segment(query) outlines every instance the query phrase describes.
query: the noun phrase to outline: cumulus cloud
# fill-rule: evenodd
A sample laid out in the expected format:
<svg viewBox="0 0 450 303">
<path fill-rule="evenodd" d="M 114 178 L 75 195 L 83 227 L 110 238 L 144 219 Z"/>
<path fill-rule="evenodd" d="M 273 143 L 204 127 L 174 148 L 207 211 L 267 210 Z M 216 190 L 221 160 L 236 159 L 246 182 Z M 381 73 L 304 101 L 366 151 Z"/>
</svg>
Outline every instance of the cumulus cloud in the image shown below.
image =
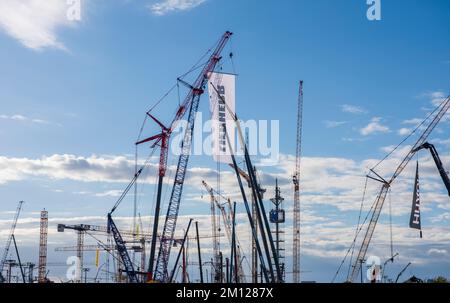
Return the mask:
<svg viewBox="0 0 450 303">
<path fill-rule="evenodd" d="M 68 20 L 67 15 L 68 6 L 67 1 L 63 0 L 5 0 L 0 1 L 0 26 L 6 34 L 16 39 L 22 44 L 28 48 L 35 50 L 42 50 L 46 48 L 61 49 L 67 49 L 57 36 L 57 31 L 62 27 L 72 26 L 74 23 Z"/>
<path fill-rule="evenodd" d="M 406 128 L 402 128 L 398 130 L 398 134 L 402 136 L 405 136 L 410 134 L 411 133 L 411 129 Z"/>
<path fill-rule="evenodd" d="M 444 100 L 448 95 L 449 94 L 446 94 L 442 91 L 436 91 L 432 92 L 429 92 L 424 94 L 425 97 L 429 98 L 433 106 L 439 106 Z"/>
<path fill-rule="evenodd" d="M 345 254 L 354 236 L 357 214 L 360 206 L 366 168 L 371 167 L 378 161 L 374 159 L 358 161 L 342 158 L 305 157 L 302 162 L 302 210 L 301 214 L 302 230 L 302 255 L 325 258 L 337 266 L 328 269 L 330 273 L 336 270 L 340 260 Z M 16 159 L 0 158 L 0 176 L 2 176 L 4 167 L 20 172 L 19 177 L 24 178 L 36 176 L 55 179 L 61 178 L 79 181 L 106 182 L 128 181 L 134 170 L 134 160 L 119 156 L 98 156 L 82 157 L 71 155 L 55 155 L 38 159 Z M 419 239 L 417 232 L 406 227 L 410 211 L 415 165 L 409 165 L 392 190 L 392 197 L 396 198 L 392 213 L 394 217 L 403 216 L 394 226 L 396 251 L 416 264 L 428 264 L 432 261 L 447 265 L 446 257 L 439 253 L 427 254 L 431 249 L 442 249 L 438 245 L 448 245 L 450 237 L 450 228 L 427 225 L 424 229 L 425 239 Z M 187 186 L 177 225 L 177 234 L 181 234 L 188 221 L 192 217 L 199 221 L 200 234 L 207 236 L 212 233 L 209 215 L 198 215 L 198 201 L 203 201 L 206 210 L 209 199 L 205 192 L 202 200 L 200 187 L 201 181 L 205 180 L 214 187 L 218 172 L 212 169 L 200 167 L 192 167 L 188 173 L 186 181 Z M 286 227 L 290 226 L 292 215 L 292 185 L 291 174 L 295 165 L 295 156 L 282 154 L 279 166 L 269 171 L 259 171 L 258 175 L 261 182 L 268 190 L 265 196 L 266 200 L 273 197 L 273 185 L 277 177 L 285 200 L 287 222 Z M 420 158 L 423 189 L 422 198 L 426 203 L 427 207 L 448 204 L 448 197 L 438 192 L 443 188 L 432 159 L 428 155 Z M 62 234 L 56 232 L 56 223 L 78 224 L 83 223 L 105 226 L 105 216 L 94 216 L 84 217 L 76 213 L 72 217 L 51 216 L 49 235 L 53 246 L 67 246 L 76 244 L 76 235 L 69 232 Z M 34 217 L 20 219 L 17 231 L 18 237 L 24 242 L 36 247 L 39 237 L 39 217 L 37 213 Z M 388 255 L 389 235 L 389 226 L 381 216 L 369 253 L 381 256 Z M 238 219 L 238 227 L 239 240 L 246 255 L 250 254 L 251 235 L 245 213 L 241 204 Z M 221 171 L 221 192 L 241 201 L 234 176 L 231 171 Z M 410 147 L 406 147 L 398 151 L 377 170 L 382 176 L 388 176 Z M 379 189 L 379 184 L 374 182 L 369 184 L 364 211 L 368 210 Z M 133 218 L 117 216 L 116 222 L 121 230 L 130 230 Z M 11 220 L 0 220 L 0 239 L 4 239 Z M 292 256 L 292 233 L 286 232 L 286 256 Z M 115 197 L 121 190 L 109 190 L 95 195 L 102 197 Z M 211 241 L 205 239 L 202 243 L 205 254 L 209 256 L 212 252 Z M 224 253 L 228 250 L 228 243 L 225 235 L 221 241 Z M 442 152 L 442 160 L 446 163 L 450 162 L 450 157 Z M 143 216 L 142 222 L 152 222 L 151 216 Z M 437 183 L 438 187 L 429 189 L 425 185 Z M 150 174 L 156 174 L 156 159 L 155 166 Z M 385 147 L 383 151 L 390 151 L 392 147 Z M 326 213 L 319 210 L 324 208 L 328 209 Z"/>
<path fill-rule="evenodd" d="M 151 5 L 149 7 L 152 13 L 156 15 L 165 15 L 168 13 L 179 11 L 186 11 L 194 8 L 200 5 L 206 1 L 207 0 L 163 0 L 161 1 Z"/>
<path fill-rule="evenodd" d="M 346 113 L 355 114 L 364 114 L 368 112 L 368 111 L 361 107 L 352 105 L 345 104 L 341 106 L 341 110 Z"/>
<path fill-rule="evenodd" d="M 366 136 L 374 134 L 383 133 L 389 133 L 391 129 L 387 126 L 381 124 L 381 120 L 383 120 L 379 117 L 374 117 L 368 125 L 360 130 L 361 135 Z"/>
<path fill-rule="evenodd" d="M 0 184 L 15 181 L 36 177 L 60 180 L 65 179 L 86 182 L 128 182 L 134 171 L 134 165 L 133 161 L 122 156 L 112 157 L 100 157 L 96 156 L 84 157 L 66 154 L 60 155 L 56 154 L 51 156 L 45 156 L 39 159 L 15 158 L 0 157 Z"/>
<path fill-rule="evenodd" d="M 411 119 L 405 120 L 404 119 L 403 124 L 411 124 L 416 126 L 422 123 L 423 121 L 423 119 L 418 118 L 415 118 Z"/>
</svg>

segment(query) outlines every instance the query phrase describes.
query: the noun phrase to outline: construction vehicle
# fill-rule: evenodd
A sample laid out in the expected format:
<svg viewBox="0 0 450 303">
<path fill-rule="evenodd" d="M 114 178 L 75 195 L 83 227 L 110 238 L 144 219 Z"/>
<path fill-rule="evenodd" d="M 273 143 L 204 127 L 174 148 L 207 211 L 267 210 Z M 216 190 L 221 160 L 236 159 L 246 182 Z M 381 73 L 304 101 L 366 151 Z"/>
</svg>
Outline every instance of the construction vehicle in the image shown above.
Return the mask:
<svg viewBox="0 0 450 303">
<path fill-rule="evenodd" d="M 216 46 L 208 61 L 195 81 L 191 86 L 180 79 L 178 80 L 189 88 L 189 92 L 177 112 L 168 132 L 170 133 L 189 109 L 189 113 L 186 128 L 181 147 L 181 154 L 179 157 L 173 185 L 169 202 L 161 239 L 153 277 L 156 281 L 169 282 L 168 264 L 172 245 L 172 240 L 174 237 L 178 216 L 185 177 L 191 149 L 195 120 L 198 109 L 200 98 L 203 94 L 210 75 L 215 69 L 221 58 L 221 53 L 232 35 L 228 30 L 222 37 Z M 160 169 L 166 167 L 167 157 L 167 149 L 161 148 Z M 152 266 L 154 260 L 149 260 L 149 266 Z M 156 234 L 155 229 L 152 233 Z M 158 140 L 162 140 L 163 136 Z"/>
<path fill-rule="evenodd" d="M 215 86 L 211 83 L 212 86 L 218 96 L 225 106 L 227 110 L 232 117 L 238 131 L 239 143 L 243 147 L 245 164 L 250 181 L 252 193 L 256 198 L 256 211 L 262 242 L 263 242 L 264 250 L 269 267 L 270 279 L 272 283 L 279 283 L 283 282 L 282 271 L 276 249 L 269 222 L 263 201 L 262 195 L 259 186 L 254 167 L 251 161 L 247 145 L 245 141 L 238 117 L 233 110 L 231 110 L 226 101 Z M 237 168 L 237 163 L 233 153 L 233 148 L 225 126 L 225 135 L 231 154 L 232 162 L 241 192 L 252 229 L 253 236 L 256 240 L 257 236 L 254 229 L 254 224 L 243 187 L 240 174 Z M 260 256 L 260 260 L 266 281 L 268 282 L 269 278 L 264 265 L 264 262 L 261 258 L 261 251 L 258 247 L 258 252 Z"/>
<path fill-rule="evenodd" d="M 232 226 L 231 219 L 234 215 L 232 210 L 230 198 L 227 198 L 227 203 L 229 211 L 228 214 L 224 205 L 220 204 L 215 194 L 215 190 L 204 181 L 201 181 L 203 185 L 208 192 L 210 196 L 211 205 L 212 203 L 220 210 L 225 228 L 226 236 L 231 246 L 232 244 Z M 247 282 L 246 281 L 244 273 L 242 266 L 242 250 L 239 241 L 236 236 L 235 240 L 237 244 L 236 257 L 238 270 L 238 274 L 239 280 L 243 283 Z M 220 255 L 217 248 L 217 252 L 213 255 L 217 258 L 212 259 L 215 261 L 214 267 L 216 271 L 216 275 L 220 277 Z M 216 228 L 216 232 L 213 232 L 214 241 L 215 243 L 214 239 L 218 239 L 217 232 L 220 230 Z M 211 206 L 211 216 L 215 218 L 215 207 L 214 210 Z M 212 246 L 218 245 L 218 242 Z"/>
<path fill-rule="evenodd" d="M 24 202 L 20 201 L 18 204 L 12 224 L 10 230 L 5 246 L 4 251 L 2 257 L 2 259 L 0 259 L 0 283 L 4 283 L 5 279 L 2 274 L 4 269 L 5 263 L 7 259 L 12 241 L 13 239 L 15 230 L 20 213 Z"/>
<path fill-rule="evenodd" d="M 347 281 L 352 282 L 356 280 L 360 271 L 362 271 L 362 264 L 364 260 L 368 249 L 376 226 L 388 193 L 393 183 L 401 174 L 417 152 L 425 143 L 428 137 L 450 108 L 450 97 L 447 97 L 437 109 L 433 112 L 434 116 L 433 118 L 409 152 L 396 169 L 390 180 L 386 180 L 383 178 L 372 169 L 371 172 L 377 176 L 375 177 L 369 177 L 383 184 L 372 208 L 372 215 L 360 247 L 357 257 L 354 261 L 353 266 L 347 278 Z"/>
</svg>

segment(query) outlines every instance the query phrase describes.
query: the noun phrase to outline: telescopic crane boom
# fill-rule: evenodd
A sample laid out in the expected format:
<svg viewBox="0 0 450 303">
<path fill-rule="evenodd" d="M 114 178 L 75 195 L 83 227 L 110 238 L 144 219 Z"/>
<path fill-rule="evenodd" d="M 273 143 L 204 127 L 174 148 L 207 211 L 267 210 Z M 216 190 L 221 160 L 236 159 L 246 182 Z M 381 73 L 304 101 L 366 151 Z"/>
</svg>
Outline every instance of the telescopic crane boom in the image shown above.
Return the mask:
<svg viewBox="0 0 450 303">
<path fill-rule="evenodd" d="M 371 240 L 389 190 L 393 183 L 406 167 L 407 165 L 414 156 L 419 148 L 424 144 L 431 133 L 447 112 L 450 107 L 450 97 L 447 98 L 439 107 L 437 112 L 429 125 L 428 125 L 410 151 L 397 168 L 389 181 L 383 179 L 379 181 L 383 183 L 383 184 L 373 206 L 372 215 L 358 253 L 357 257 L 354 261 L 353 266 L 347 279 L 350 283 L 356 280 L 360 271 L 363 263 Z"/>
</svg>

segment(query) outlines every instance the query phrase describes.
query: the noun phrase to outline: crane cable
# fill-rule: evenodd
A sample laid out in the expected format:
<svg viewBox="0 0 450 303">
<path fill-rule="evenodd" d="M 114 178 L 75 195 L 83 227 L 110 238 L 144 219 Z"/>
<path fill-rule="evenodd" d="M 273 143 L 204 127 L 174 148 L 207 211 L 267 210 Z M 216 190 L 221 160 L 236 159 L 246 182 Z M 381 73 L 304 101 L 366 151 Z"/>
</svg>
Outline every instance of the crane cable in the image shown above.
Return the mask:
<svg viewBox="0 0 450 303">
<path fill-rule="evenodd" d="M 421 128 L 425 123 L 427 121 L 440 109 L 445 101 L 445 99 L 441 104 L 436 107 L 414 130 L 403 140 L 389 153 L 381 160 L 370 170 L 374 170 L 388 158 L 405 142 Z M 356 243 L 356 239 L 363 227 L 374 207 L 376 201 L 372 204 L 371 208 L 367 214 L 365 219 L 363 223 L 360 227 L 351 245 L 339 267 L 333 279 L 332 278 L 332 282 L 334 282 L 338 275 L 347 257 L 350 252 L 354 247 Z M 393 241 L 391 236 L 391 246 L 393 250 Z"/>
<path fill-rule="evenodd" d="M 390 234 L 390 246 L 391 258 L 395 257 L 394 256 L 393 236 L 393 232 L 392 217 L 392 200 L 391 189 L 390 187 L 388 192 L 389 196 L 389 216 Z"/>
<path fill-rule="evenodd" d="M 116 202 L 110 213 L 113 213 L 121 203 L 124 199 L 137 180 L 144 169 L 148 164 L 153 156 L 154 153 L 156 149 L 153 149 L 151 153 L 147 159 L 138 171 L 134 176 L 132 180 L 127 186 L 121 195 Z"/>
<path fill-rule="evenodd" d="M 356 244 L 356 242 L 358 235 L 359 235 L 368 219 L 370 214 L 374 208 L 376 201 L 377 200 L 375 200 L 366 216 L 357 233 L 352 243 L 342 261 L 335 275 L 332 280 L 332 284 L 334 282 L 340 272 L 342 267 L 344 264 L 346 259 L 350 253 L 352 249 Z"/>
<path fill-rule="evenodd" d="M 362 198 L 361 200 L 360 209 L 359 213 L 357 226 L 355 232 L 355 239 L 357 236 L 359 227 L 360 227 L 361 220 L 363 208 L 367 190 L 368 183 L 368 179 L 370 179 L 366 176 L 365 180 L 365 184 Z M 353 249 L 352 250 L 349 264 L 348 275 L 350 274 L 351 266 L 353 259 L 355 247 L 355 245 L 353 245 Z"/>
<path fill-rule="evenodd" d="M 426 121 L 428 121 L 442 106 L 442 104 L 441 104 L 435 108 L 416 128 L 405 138 L 390 152 L 371 169 L 372 170 L 374 170 L 388 158 L 397 150 L 399 149 L 401 145 L 402 145 L 424 125 Z"/>
</svg>

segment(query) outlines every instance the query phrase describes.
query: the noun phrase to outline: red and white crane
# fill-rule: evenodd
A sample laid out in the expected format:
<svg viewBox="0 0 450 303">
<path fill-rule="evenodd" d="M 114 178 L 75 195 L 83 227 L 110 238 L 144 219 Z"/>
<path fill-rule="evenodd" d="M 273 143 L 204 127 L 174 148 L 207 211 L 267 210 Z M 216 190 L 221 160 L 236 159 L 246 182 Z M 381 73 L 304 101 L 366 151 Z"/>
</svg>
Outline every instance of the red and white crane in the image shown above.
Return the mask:
<svg viewBox="0 0 450 303">
<path fill-rule="evenodd" d="M 179 107 L 172 122 L 169 127 L 166 127 L 149 113 L 148 114 L 162 129 L 161 133 L 136 143 L 138 145 L 148 142 L 153 141 L 153 146 L 160 146 L 159 178 L 158 189 L 153 229 L 153 238 L 151 246 L 149 265 L 149 280 L 157 280 L 166 283 L 169 279 L 167 268 L 178 216 L 179 207 L 191 146 L 195 119 L 198 109 L 200 98 L 203 93 L 210 75 L 215 69 L 221 58 L 221 53 L 232 35 L 230 31 L 224 33 L 201 72 L 193 84 L 189 85 L 180 80 L 190 88 L 189 92 L 182 103 Z M 156 238 L 160 213 L 161 191 L 164 176 L 166 172 L 167 166 L 168 149 L 170 137 L 178 123 L 189 109 L 189 114 L 185 133 L 181 147 L 181 154 L 178 162 L 177 169 L 169 203 L 156 264 L 154 268 L 154 258 L 156 250 Z"/>
</svg>

